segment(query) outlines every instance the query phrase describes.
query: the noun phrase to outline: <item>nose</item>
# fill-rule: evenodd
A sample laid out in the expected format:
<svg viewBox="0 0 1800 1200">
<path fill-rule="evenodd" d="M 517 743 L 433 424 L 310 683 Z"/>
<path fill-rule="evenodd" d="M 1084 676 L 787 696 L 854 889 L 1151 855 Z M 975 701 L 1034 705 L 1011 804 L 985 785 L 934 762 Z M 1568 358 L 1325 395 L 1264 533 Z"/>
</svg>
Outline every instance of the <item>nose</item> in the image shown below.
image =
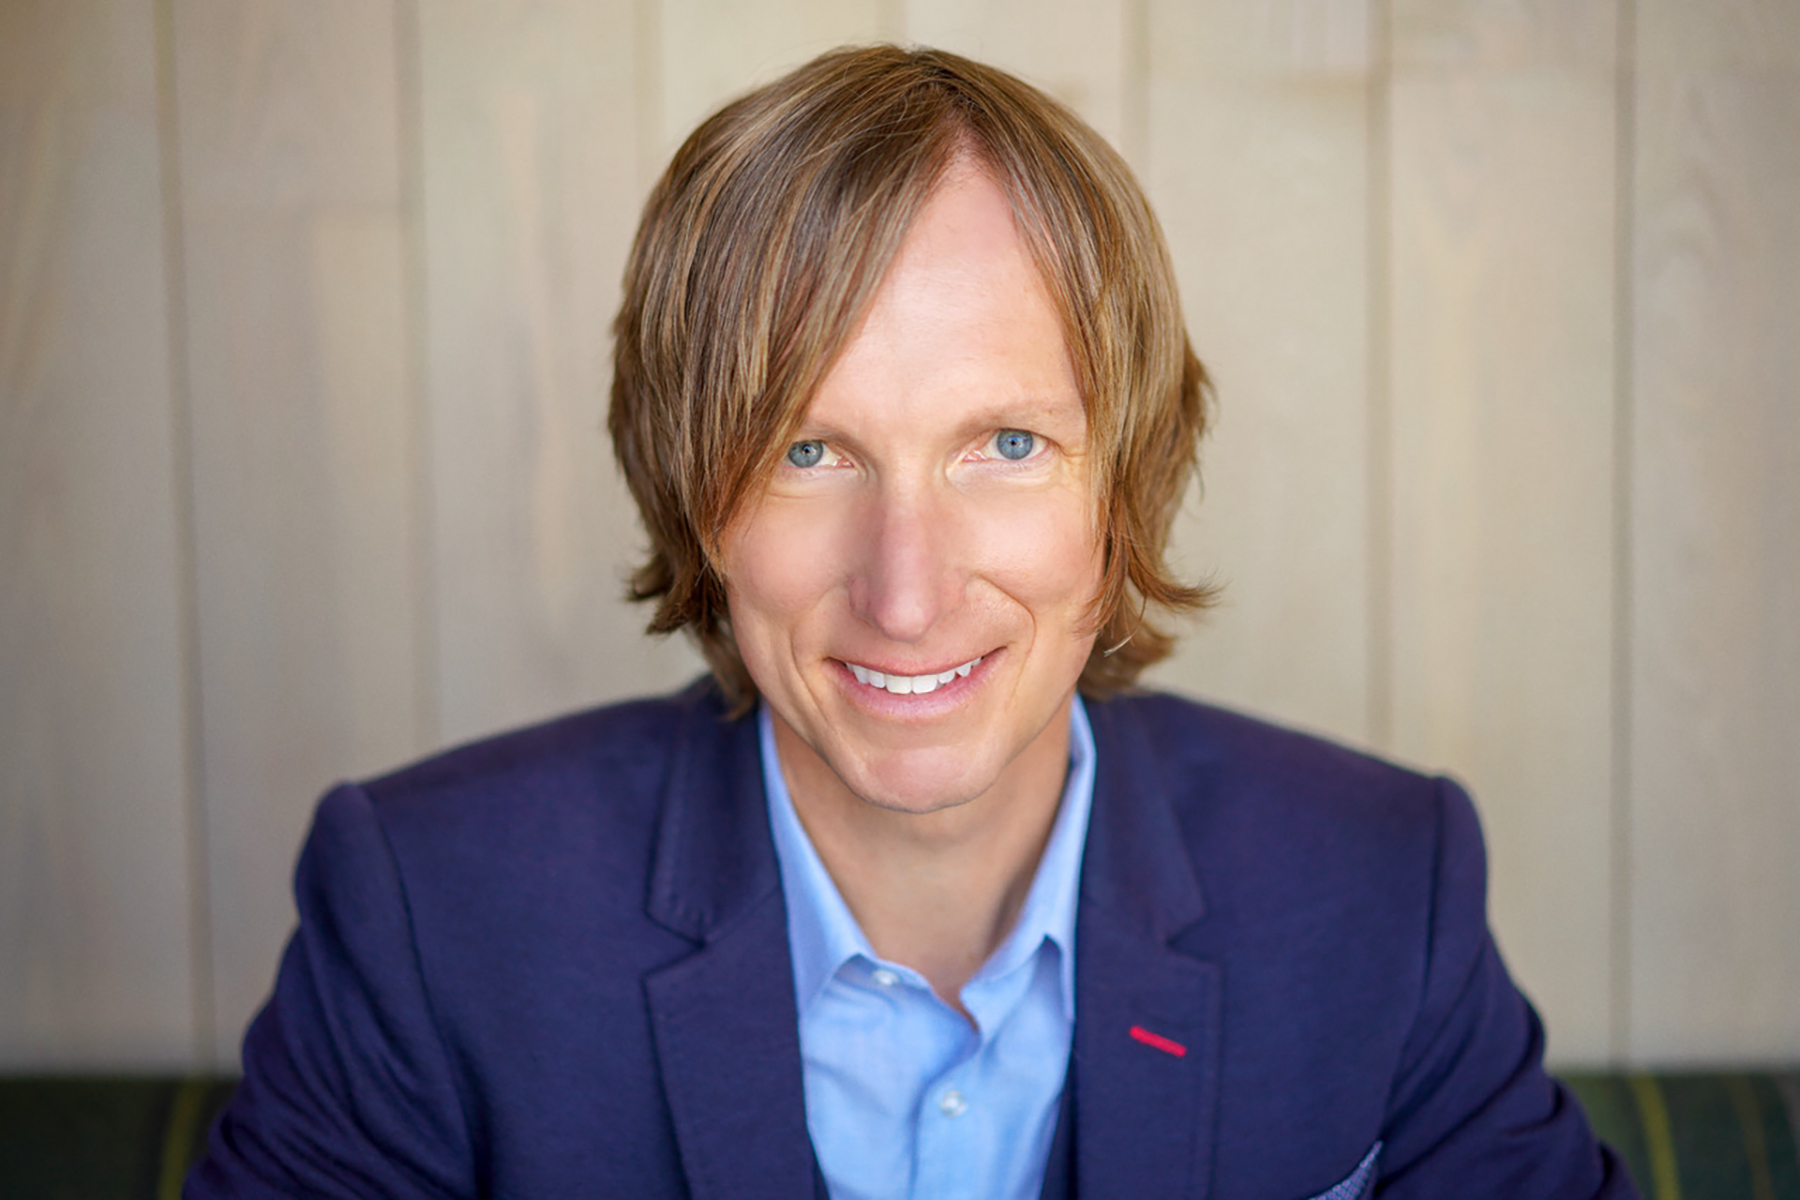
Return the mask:
<svg viewBox="0 0 1800 1200">
<path fill-rule="evenodd" d="M 963 576 L 957 564 L 960 529 L 954 505 L 928 487 L 872 497 L 864 521 L 858 523 L 864 532 L 853 560 L 848 599 L 854 614 L 891 641 L 918 644 L 960 603 Z"/>
</svg>

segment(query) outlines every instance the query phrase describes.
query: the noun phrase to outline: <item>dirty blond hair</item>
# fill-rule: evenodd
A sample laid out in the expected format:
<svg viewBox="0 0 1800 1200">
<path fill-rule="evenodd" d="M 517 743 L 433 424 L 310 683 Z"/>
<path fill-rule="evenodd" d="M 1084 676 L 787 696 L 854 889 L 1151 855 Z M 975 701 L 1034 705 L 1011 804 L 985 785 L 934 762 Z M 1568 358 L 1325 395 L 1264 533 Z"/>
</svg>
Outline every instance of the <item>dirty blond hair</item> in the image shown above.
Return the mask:
<svg viewBox="0 0 1800 1200">
<path fill-rule="evenodd" d="M 650 195 L 628 262 L 617 319 L 609 426 L 617 456 L 650 538 L 649 555 L 630 580 L 630 596 L 656 604 L 650 632 L 690 631 L 729 698 L 741 711 L 757 694 L 732 637 L 718 549 L 727 524 L 772 471 L 818 386 L 860 322 L 914 218 L 953 162 L 973 158 L 1002 188 L 1058 312 L 1086 410 L 1103 549 L 1103 581 L 1093 612 L 1097 638 L 1079 687 L 1097 697 L 1125 688 L 1174 646 L 1165 618 L 1209 604 L 1212 590 L 1173 577 L 1164 552 L 1204 432 L 1209 384 L 1183 328 L 1174 274 L 1159 226 L 1128 166 L 1100 136 L 1064 106 L 1009 74 L 946 52 L 880 45 L 830 52 L 724 107 L 687 138 Z"/>
</svg>

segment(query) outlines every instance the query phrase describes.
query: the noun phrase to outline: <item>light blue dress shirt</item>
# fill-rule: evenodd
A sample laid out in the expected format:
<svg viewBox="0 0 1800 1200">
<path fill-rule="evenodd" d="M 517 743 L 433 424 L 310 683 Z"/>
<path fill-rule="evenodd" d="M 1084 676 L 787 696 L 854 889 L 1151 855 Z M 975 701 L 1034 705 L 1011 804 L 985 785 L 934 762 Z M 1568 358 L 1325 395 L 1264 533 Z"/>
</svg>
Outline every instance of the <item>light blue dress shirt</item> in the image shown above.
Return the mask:
<svg viewBox="0 0 1800 1200">
<path fill-rule="evenodd" d="M 1033 1200 L 1040 1192 L 1067 1068 L 1074 1018 L 1074 936 L 1080 869 L 1093 793 L 1095 746 L 1080 697 L 1072 705 L 1069 771 L 1051 834 L 1015 927 L 961 993 L 975 1026 L 935 996 L 924 977 L 909 967 L 877 958 L 798 819 L 781 771 L 768 707 L 759 711 L 762 760 L 773 836 L 785 896 L 798 1009 L 808 1130 L 833 1200 Z"/>
</svg>

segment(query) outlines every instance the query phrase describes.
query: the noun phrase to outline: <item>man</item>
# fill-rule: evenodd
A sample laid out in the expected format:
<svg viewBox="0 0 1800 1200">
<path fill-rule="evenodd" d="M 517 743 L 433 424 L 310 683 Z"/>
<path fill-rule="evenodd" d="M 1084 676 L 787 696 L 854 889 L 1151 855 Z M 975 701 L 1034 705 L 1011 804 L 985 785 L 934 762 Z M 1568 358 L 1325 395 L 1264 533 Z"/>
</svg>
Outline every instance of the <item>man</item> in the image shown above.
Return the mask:
<svg viewBox="0 0 1800 1200">
<path fill-rule="evenodd" d="M 1202 431 L 1204 377 L 1187 344 L 1161 234 L 1128 170 L 1089 128 L 1017 79 L 949 55 L 880 47 L 828 55 L 711 117 L 682 148 L 650 200 L 630 263 L 617 333 L 612 436 L 652 541 L 634 591 L 658 606 L 652 629 L 695 634 L 715 677 L 679 696 L 593 712 L 467 748 L 325 798 L 297 875 L 300 927 L 245 1046 L 246 1079 L 188 1187 L 190 1196 L 834 1196 L 1583 1197 L 1633 1194 L 1569 1097 L 1542 1072 L 1538 1022 L 1507 977 L 1485 925 L 1480 833 L 1460 791 L 1332 746 L 1170 697 L 1120 694 L 1171 645 L 1158 617 L 1208 599 L 1168 575 L 1162 552 Z"/>
</svg>

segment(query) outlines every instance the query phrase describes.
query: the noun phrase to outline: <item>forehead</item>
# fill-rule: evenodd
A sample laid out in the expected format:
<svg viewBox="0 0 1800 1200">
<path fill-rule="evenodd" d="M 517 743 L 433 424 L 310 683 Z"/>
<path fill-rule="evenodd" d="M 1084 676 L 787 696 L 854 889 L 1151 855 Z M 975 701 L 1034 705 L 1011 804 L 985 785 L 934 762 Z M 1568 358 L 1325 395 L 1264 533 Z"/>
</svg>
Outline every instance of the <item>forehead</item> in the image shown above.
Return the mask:
<svg viewBox="0 0 1800 1200">
<path fill-rule="evenodd" d="M 898 426 L 925 417 L 1004 415 L 1068 421 L 1082 418 L 1082 406 L 1059 314 L 1027 244 L 1018 230 L 1008 198 L 987 172 L 965 160 L 952 166 L 914 219 L 865 316 L 826 375 L 806 414 L 807 421 L 828 423 L 852 410 L 866 417 L 885 417 Z"/>
</svg>

